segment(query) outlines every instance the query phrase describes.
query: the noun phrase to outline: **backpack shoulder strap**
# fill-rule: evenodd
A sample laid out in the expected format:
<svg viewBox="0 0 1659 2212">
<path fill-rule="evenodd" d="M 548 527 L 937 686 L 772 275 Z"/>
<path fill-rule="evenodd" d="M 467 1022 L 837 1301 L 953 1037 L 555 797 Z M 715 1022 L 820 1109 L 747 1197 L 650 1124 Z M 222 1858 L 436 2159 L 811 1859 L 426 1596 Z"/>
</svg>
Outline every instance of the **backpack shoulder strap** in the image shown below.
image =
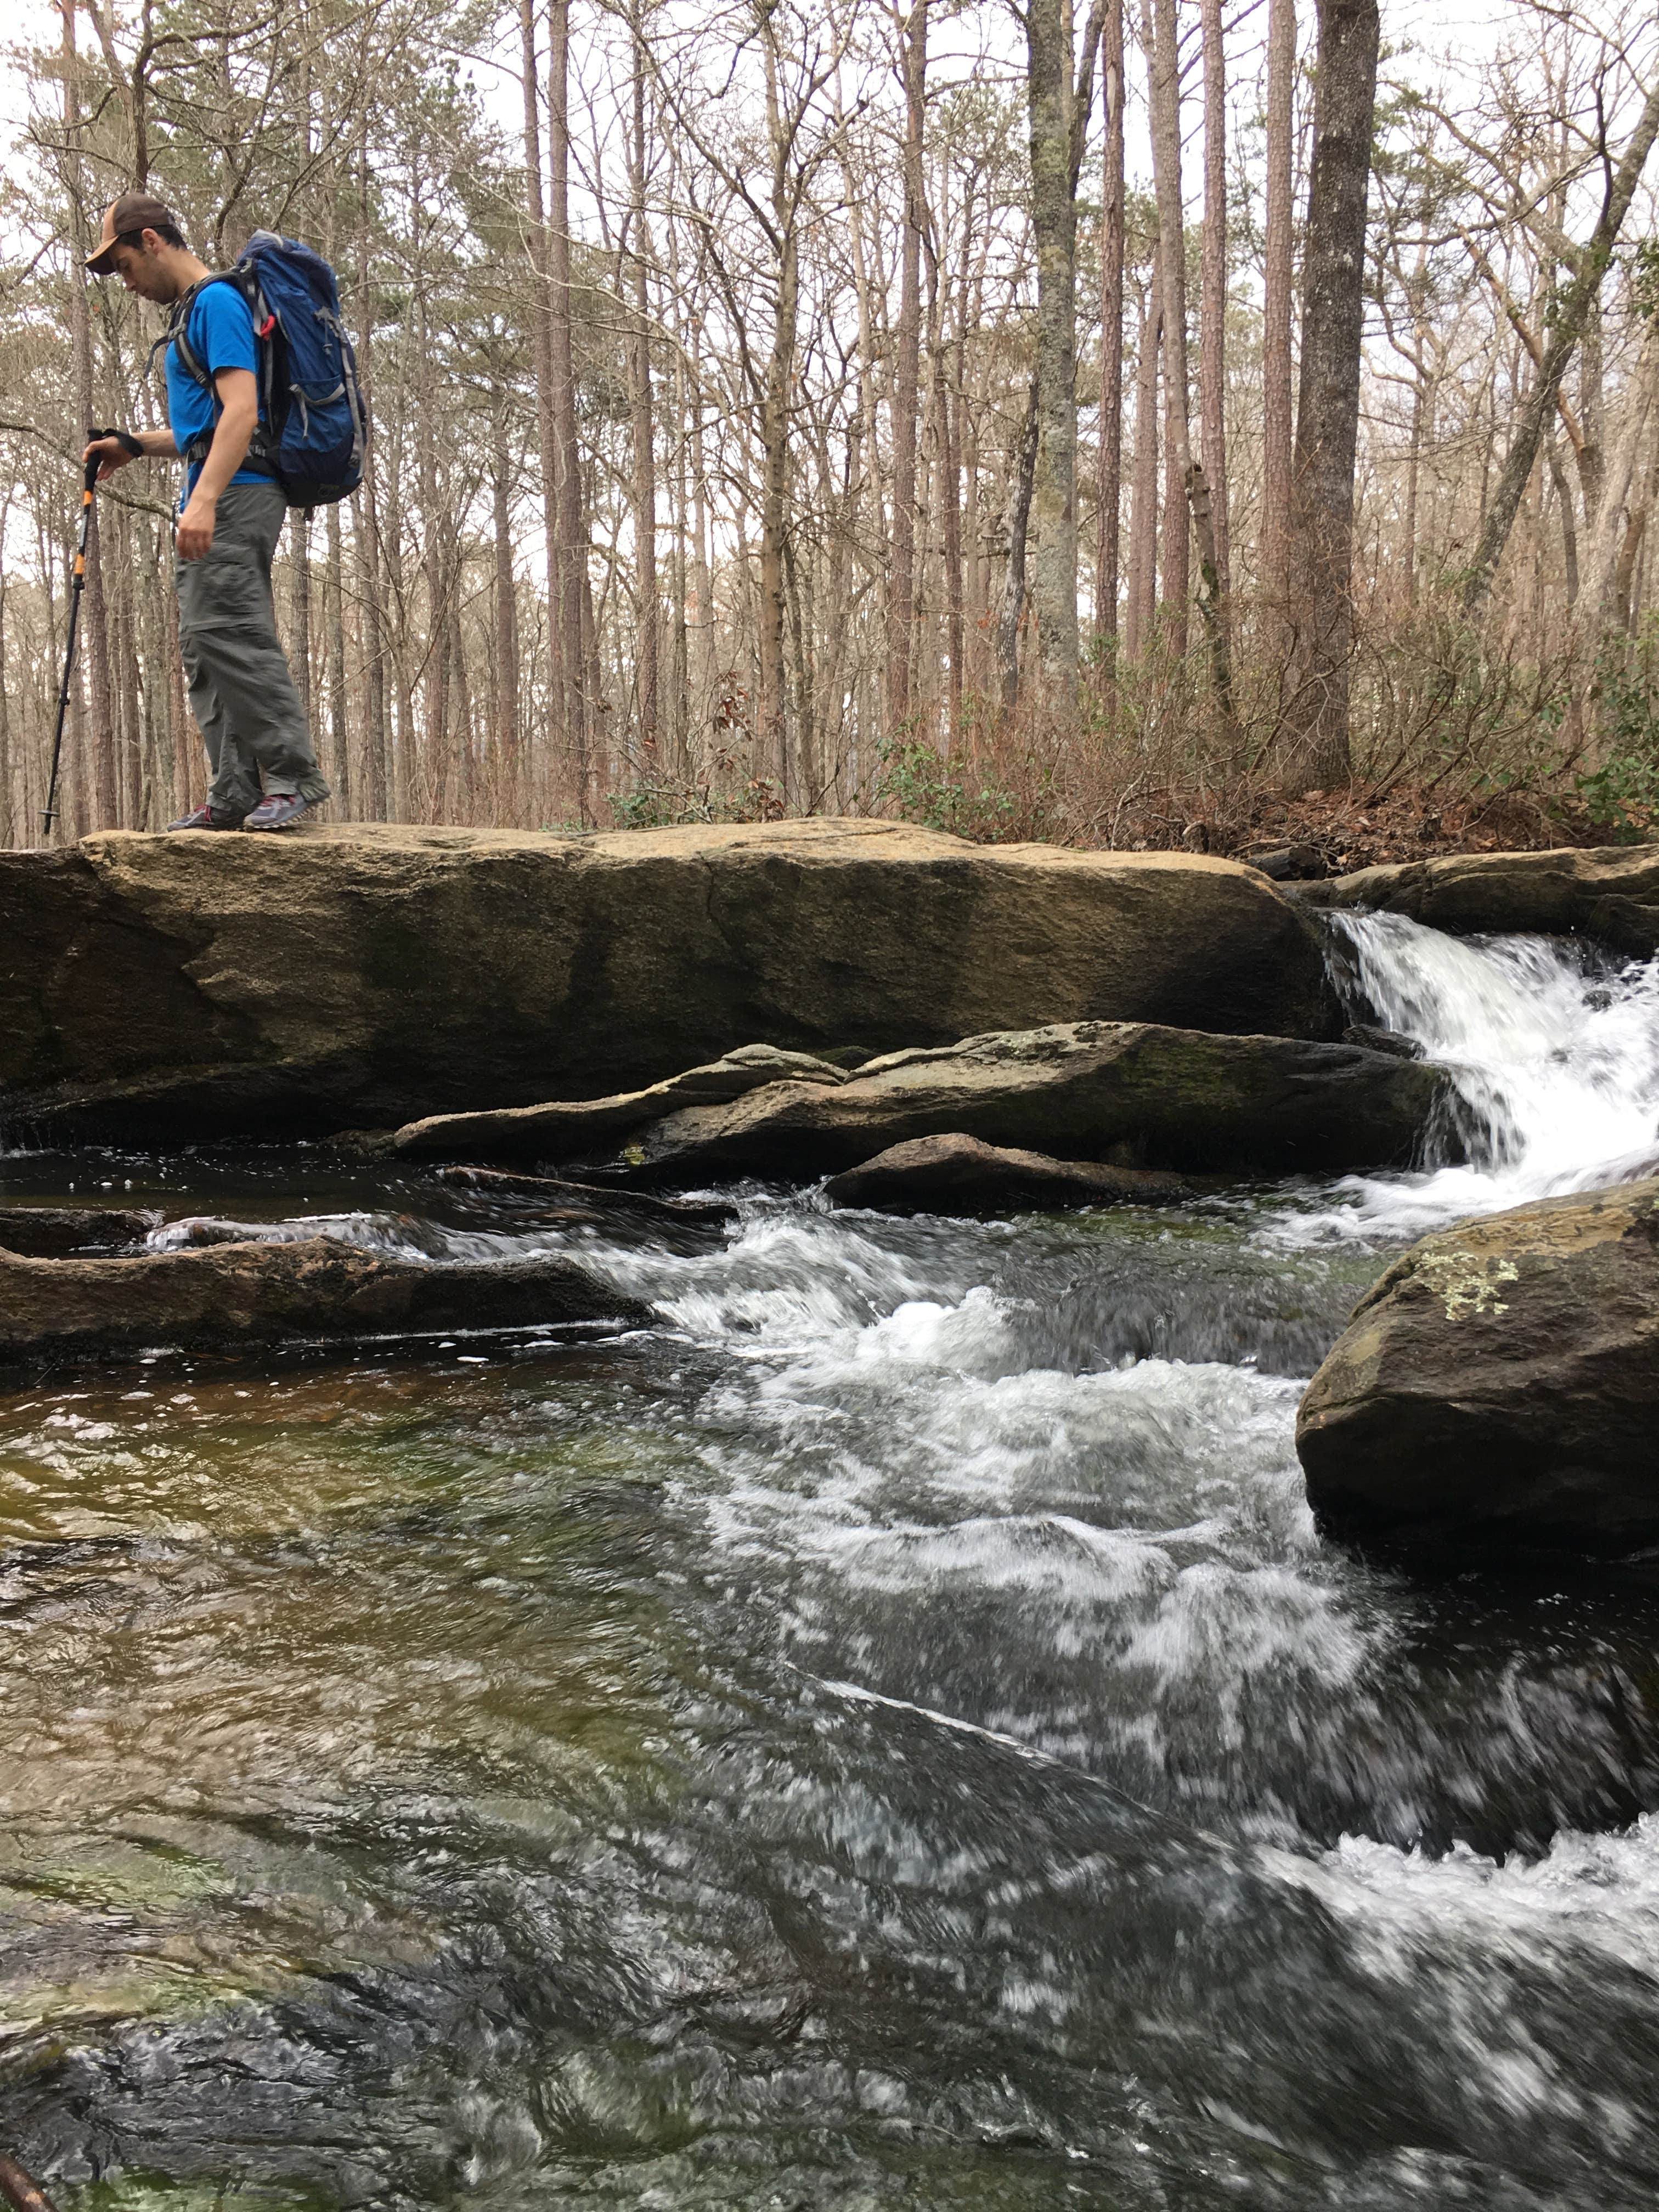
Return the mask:
<svg viewBox="0 0 1659 2212">
<path fill-rule="evenodd" d="M 181 368 L 202 387 L 211 391 L 211 378 L 189 340 L 189 326 L 195 307 L 203 294 L 211 284 L 231 283 L 248 302 L 258 328 L 258 313 L 250 293 L 251 282 L 238 270 L 211 273 L 194 285 L 171 307 L 167 329 L 151 347 L 146 366 L 146 376 L 152 373 L 156 355 L 170 345 L 176 348 Z"/>
</svg>

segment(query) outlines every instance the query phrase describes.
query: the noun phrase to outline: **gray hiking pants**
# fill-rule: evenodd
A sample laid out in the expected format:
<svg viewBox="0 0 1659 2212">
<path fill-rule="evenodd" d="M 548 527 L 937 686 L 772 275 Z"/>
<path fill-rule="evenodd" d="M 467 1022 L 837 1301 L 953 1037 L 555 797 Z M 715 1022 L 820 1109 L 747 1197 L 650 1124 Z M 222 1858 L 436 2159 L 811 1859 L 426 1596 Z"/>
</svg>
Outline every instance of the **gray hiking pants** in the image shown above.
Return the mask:
<svg viewBox="0 0 1659 2212">
<path fill-rule="evenodd" d="M 228 486 L 220 497 L 212 544 L 201 561 L 175 563 L 181 652 L 192 709 L 204 735 L 212 773 L 208 801 L 216 813 L 244 817 L 266 793 L 297 793 L 313 803 L 330 797 L 330 787 L 319 772 L 306 718 L 278 636 L 271 588 L 271 562 L 287 509 L 283 493 L 273 482 Z"/>
</svg>

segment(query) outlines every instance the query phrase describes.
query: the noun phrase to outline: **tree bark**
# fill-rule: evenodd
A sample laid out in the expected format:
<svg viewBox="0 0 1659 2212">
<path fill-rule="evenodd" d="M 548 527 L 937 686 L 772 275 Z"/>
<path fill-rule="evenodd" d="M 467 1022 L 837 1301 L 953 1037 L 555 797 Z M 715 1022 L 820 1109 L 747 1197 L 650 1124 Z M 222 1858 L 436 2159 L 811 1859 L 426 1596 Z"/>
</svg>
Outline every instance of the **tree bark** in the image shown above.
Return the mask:
<svg viewBox="0 0 1659 2212">
<path fill-rule="evenodd" d="M 118 827 L 122 820 L 117 785 L 109 642 L 96 501 L 89 526 L 79 629 L 87 676 L 87 709 L 81 773 L 82 801 L 90 807 L 91 827 Z M 70 325 L 77 408 L 82 426 L 88 430 L 95 421 L 92 333 L 82 239 L 86 229 L 77 148 L 80 123 L 78 89 L 79 64 L 75 36 L 74 0 L 60 0 L 63 16 L 64 112 L 65 137 L 64 180 L 69 197 L 71 229 Z"/>
<path fill-rule="evenodd" d="M 586 827 L 594 819 L 591 753 L 592 725 L 583 616 L 586 551 L 583 490 L 576 420 L 572 320 L 569 194 L 570 144 L 568 104 L 569 0 L 551 0 L 548 83 L 550 180 L 549 193 L 550 351 L 553 403 L 557 601 L 557 658 L 563 686 L 563 718 L 579 821 Z"/>
<path fill-rule="evenodd" d="M 906 131 L 903 155 L 904 206 L 901 251 L 900 300 L 891 401 L 891 438 L 893 454 L 893 521 L 887 610 L 886 706 L 888 730 L 895 733 L 908 721 L 911 710 L 916 580 L 915 562 L 918 415 L 920 398 L 921 242 L 924 222 L 923 134 L 926 93 L 927 0 L 915 0 L 898 26 L 906 102 Z"/>
<path fill-rule="evenodd" d="M 632 125 L 632 236 L 634 327 L 631 344 L 633 479 L 632 499 L 635 562 L 635 654 L 640 747 L 642 763 L 654 770 L 659 750 L 659 608 L 656 558 L 656 497 L 653 410 L 652 392 L 646 201 L 646 53 L 642 8 L 636 0 L 634 9 L 635 58 Z"/>
<path fill-rule="evenodd" d="M 558 512 L 559 466 L 555 417 L 552 343 L 551 255 L 544 201 L 534 0 L 520 0 L 528 258 L 531 270 L 530 328 L 538 455 L 541 471 L 544 558 L 546 566 L 549 643 L 549 683 L 556 732 L 562 720 L 565 691 L 559 599 L 561 562 Z"/>
<path fill-rule="evenodd" d="M 1096 568 L 1096 624 L 1106 683 L 1111 684 L 1119 631 L 1118 596 L 1122 465 L 1123 336 L 1125 232 L 1124 61 L 1122 0 L 1110 0 L 1105 23 L 1102 74 L 1104 119 L 1101 324 L 1100 471 Z"/>
<path fill-rule="evenodd" d="M 1352 570 L 1353 495 L 1363 328 L 1365 230 L 1380 27 L 1377 0 L 1322 0 L 1318 10 L 1317 108 L 1310 175 L 1292 495 L 1292 617 L 1296 631 L 1289 698 L 1279 742 L 1284 781 L 1292 790 L 1345 784 L 1349 777 L 1349 690 L 1352 629 Z"/>
<path fill-rule="evenodd" d="M 1270 614 L 1271 654 L 1275 662 L 1283 659 L 1285 583 L 1289 556 L 1293 416 L 1292 364 L 1293 220 L 1293 97 L 1297 29 L 1294 0 L 1269 0 L 1266 155 L 1266 221 L 1263 270 L 1263 484 L 1261 526 L 1257 563 L 1257 592 Z"/>
<path fill-rule="evenodd" d="M 1204 206 L 1200 271 L 1200 415 L 1202 460 L 1212 493 L 1218 595 L 1224 617 L 1231 596 L 1229 507 L 1224 427 L 1225 321 L 1227 301 L 1226 152 L 1224 57 L 1221 0 L 1200 0 L 1204 92 Z"/>
<path fill-rule="evenodd" d="M 1173 462 L 1184 485 L 1200 565 L 1200 609 L 1211 657 L 1213 685 L 1232 747 L 1234 738 L 1230 648 L 1222 601 L 1211 489 L 1202 460 L 1193 453 L 1190 444 L 1183 211 L 1180 160 L 1179 68 L 1174 0 L 1144 0 L 1143 21 L 1151 88 L 1152 134 L 1164 312 L 1164 350 L 1167 423 Z M 1172 542 L 1176 526 L 1170 517 L 1165 531 Z"/>
<path fill-rule="evenodd" d="M 1079 648 L 1077 594 L 1075 324 L 1077 205 L 1072 161 L 1073 118 L 1072 9 L 1068 0 L 1027 0 L 1028 93 L 1032 223 L 1037 265 L 1036 391 L 1037 449 L 1030 507 L 1036 541 L 1030 585 L 1042 685 L 1048 704 L 1064 714 L 1075 704 Z"/>
<path fill-rule="evenodd" d="M 1149 645 L 1156 607 L 1158 520 L 1158 357 L 1163 326 L 1163 285 L 1155 254 L 1139 342 L 1136 384 L 1137 398 L 1131 496 L 1130 547 L 1125 650 L 1129 661 L 1138 661 Z"/>
<path fill-rule="evenodd" d="M 1018 446 L 1010 455 L 1007 565 L 998 621 L 997 644 L 1000 701 L 1005 717 L 1012 716 L 1018 704 L 1020 685 L 1018 634 L 1026 595 L 1027 542 L 1040 438 L 1038 381 L 1033 378 Z"/>
<path fill-rule="evenodd" d="M 1477 548 L 1464 584 L 1463 603 L 1467 611 L 1478 611 L 1485 604 L 1533 465 L 1545 422 L 1555 409 L 1563 376 L 1595 304 L 1599 303 L 1601 284 L 1659 128 L 1659 83 L 1652 88 L 1616 170 L 1609 177 L 1601 213 L 1587 244 L 1579 252 L 1577 270 L 1570 286 L 1553 298 L 1543 319 L 1549 334 L 1537 379 L 1522 406 L 1497 489 L 1489 504 Z"/>
</svg>

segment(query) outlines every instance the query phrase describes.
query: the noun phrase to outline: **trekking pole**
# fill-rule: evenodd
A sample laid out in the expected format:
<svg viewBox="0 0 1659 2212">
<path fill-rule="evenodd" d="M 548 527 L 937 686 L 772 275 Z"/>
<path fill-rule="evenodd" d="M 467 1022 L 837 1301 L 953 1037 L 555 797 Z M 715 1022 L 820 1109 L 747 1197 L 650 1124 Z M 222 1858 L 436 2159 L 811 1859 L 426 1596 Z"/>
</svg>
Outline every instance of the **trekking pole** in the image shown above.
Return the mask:
<svg viewBox="0 0 1659 2212">
<path fill-rule="evenodd" d="M 85 464 L 82 505 L 69 617 L 65 661 L 58 704 L 46 804 L 42 814 L 44 836 L 49 841 L 56 816 L 55 798 L 58 777 L 64 725 L 70 693 L 70 683 L 80 605 L 84 587 L 87 550 L 100 459 L 94 457 Z"/>
</svg>

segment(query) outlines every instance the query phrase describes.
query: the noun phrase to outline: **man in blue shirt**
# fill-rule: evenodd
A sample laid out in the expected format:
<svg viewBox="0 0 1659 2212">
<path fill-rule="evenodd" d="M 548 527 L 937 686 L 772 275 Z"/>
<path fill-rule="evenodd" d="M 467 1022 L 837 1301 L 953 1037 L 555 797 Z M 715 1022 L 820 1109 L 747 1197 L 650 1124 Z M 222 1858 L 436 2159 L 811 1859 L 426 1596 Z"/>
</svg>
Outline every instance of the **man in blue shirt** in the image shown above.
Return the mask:
<svg viewBox="0 0 1659 2212">
<path fill-rule="evenodd" d="M 170 829 L 273 830 L 289 827 L 331 793 L 319 772 L 307 720 L 277 633 L 270 582 L 272 558 L 287 508 L 285 495 L 262 455 L 257 343 L 250 306 L 234 283 L 206 282 L 214 272 L 185 246 L 181 227 L 165 204 L 148 193 L 123 194 L 106 210 L 100 246 L 86 264 L 97 276 L 115 274 L 137 295 L 175 309 L 188 301 L 184 335 L 210 381 L 201 385 L 181 360 L 176 340 L 166 350 L 169 428 L 94 440 L 83 458 L 99 459 L 100 480 L 137 457 L 185 455 L 188 468 L 174 536 L 180 643 L 192 708 L 203 732 L 212 772 L 208 800 Z"/>
</svg>

